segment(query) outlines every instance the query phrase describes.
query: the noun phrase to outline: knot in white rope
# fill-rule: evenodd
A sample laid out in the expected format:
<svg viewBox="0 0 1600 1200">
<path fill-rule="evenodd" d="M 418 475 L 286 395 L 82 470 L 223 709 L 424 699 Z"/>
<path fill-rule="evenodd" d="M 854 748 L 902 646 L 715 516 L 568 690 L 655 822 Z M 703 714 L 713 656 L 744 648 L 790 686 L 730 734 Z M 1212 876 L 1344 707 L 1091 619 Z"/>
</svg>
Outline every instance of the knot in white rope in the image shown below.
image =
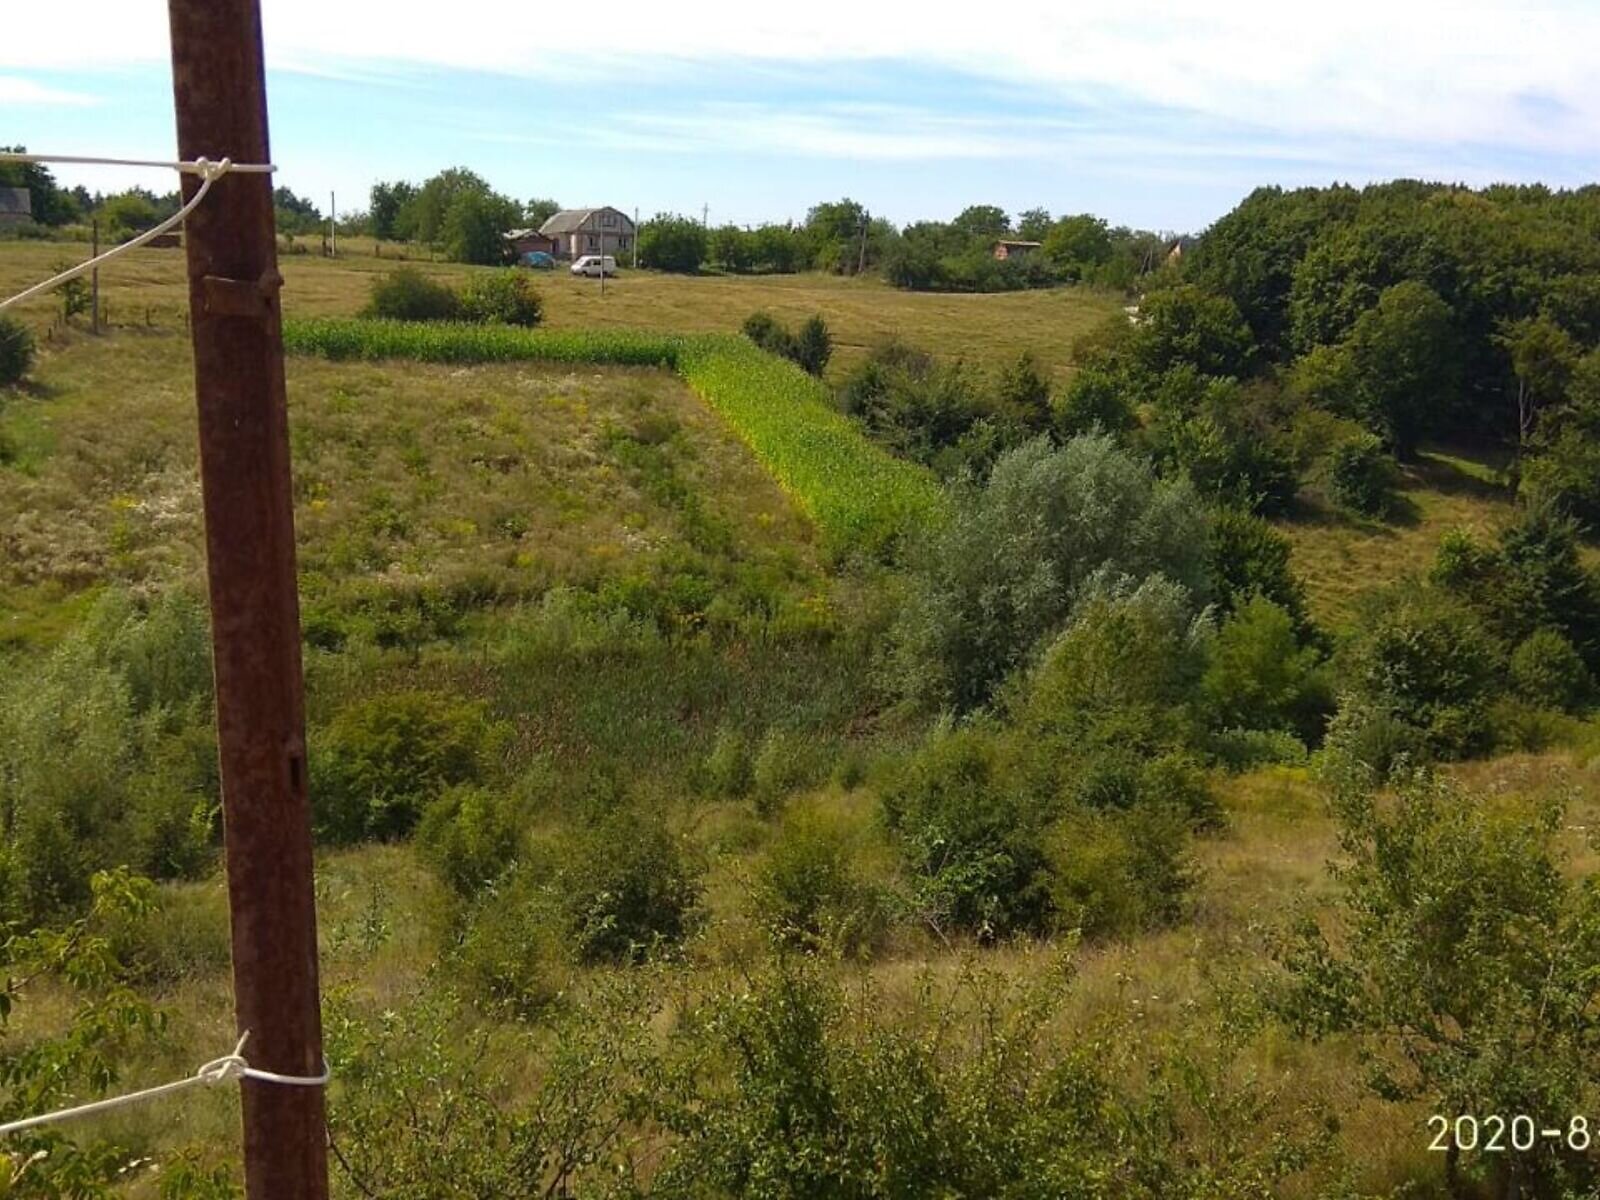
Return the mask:
<svg viewBox="0 0 1600 1200">
<path fill-rule="evenodd" d="M 191 164 L 193 173 L 198 175 L 207 181 L 212 181 L 228 173 L 233 167 L 231 159 L 225 156 L 215 163 L 203 156 L 198 158 Z"/>
<path fill-rule="evenodd" d="M 240 1038 L 234 1051 L 203 1064 L 195 1071 L 195 1079 L 211 1084 L 218 1084 L 245 1077 L 250 1069 L 248 1061 L 243 1057 L 243 1049 L 249 1037 L 248 1029 Z"/>
</svg>

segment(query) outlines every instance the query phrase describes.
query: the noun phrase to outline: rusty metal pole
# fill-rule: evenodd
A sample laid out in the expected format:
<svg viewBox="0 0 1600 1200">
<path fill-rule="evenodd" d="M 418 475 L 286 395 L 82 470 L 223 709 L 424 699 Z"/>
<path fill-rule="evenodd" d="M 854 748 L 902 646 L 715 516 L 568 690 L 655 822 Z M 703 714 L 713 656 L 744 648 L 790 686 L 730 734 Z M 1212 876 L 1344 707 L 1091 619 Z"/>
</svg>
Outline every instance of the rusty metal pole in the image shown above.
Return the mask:
<svg viewBox="0 0 1600 1200">
<path fill-rule="evenodd" d="M 185 223 L 214 660 L 237 1028 L 251 1032 L 246 1052 L 253 1066 L 293 1076 L 317 1076 L 323 1069 L 289 448 L 271 177 L 264 174 L 226 174 Z M 259 0 L 168 0 L 180 158 L 270 162 Z M 249 1200 L 325 1200 L 328 1189 L 323 1089 L 247 1080 L 242 1083 L 246 1194 Z M 185 176 L 186 199 L 200 181 Z"/>
</svg>

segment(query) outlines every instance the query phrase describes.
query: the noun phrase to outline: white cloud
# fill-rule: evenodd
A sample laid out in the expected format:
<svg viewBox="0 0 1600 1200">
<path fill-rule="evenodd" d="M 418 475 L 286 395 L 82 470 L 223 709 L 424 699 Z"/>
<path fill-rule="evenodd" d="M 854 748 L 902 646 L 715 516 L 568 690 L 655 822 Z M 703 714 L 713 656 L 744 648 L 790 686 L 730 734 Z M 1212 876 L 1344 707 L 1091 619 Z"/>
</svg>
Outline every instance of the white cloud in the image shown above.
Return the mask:
<svg viewBox="0 0 1600 1200">
<path fill-rule="evenodd" d="M 31 80 L 12 76 L 0 75 L 0 105 L 65 106 L 85 106 L 97 103 L 97 99 L 90 95 L 47 87 Z"/>
<path fill-rule="evenodd" d="M 1124 0 L 1113 6 L 1081 0 L 1015 0 L 991 14 L 948 3 L 923 4 L 911 16 L 904 5 L 842 0 L 759 6 L 715 0 L 668 5 L 622 0 L 604 7 L 604 24 L 588 46 L 573 34 L 584 24 L 505 0 L 455 0 L 445 12 L 413 20 L 389 0 L 263 0 L 269 60 L 277 68 L 381 75 L 403 65 L 478 69 L 533 76 L 608 76 L 625 103 L 630 79 L 688 67 L 696 78 L 729 63 L 812 65 L 890 61 L 953 69 L 1029 88 L 1035 101 L 1141 104 L 1261 127 L 1279 135 L 1333 135 L 1453 143 L 1487 143 L 1575 153 L 1600 137 L 1600 89 L 1591 86 L 1593 48 L 1600 43 L 1600 7 L 1588 0 L 1469 0 L 1465 3 L 1352 0 L 1316 6 L 1279 0 L 1215 0 L 1209 3 Z M 166 58 L 166 6 L 153 0 L 96 0 L 88 6 L 30 5 L 8 15 L 0 66 L 75 69 Z M 963 147 L 960 134 L 947 130 L 919 134 L 935 154 Z M 790 130 L 803 141 L 819 132 L 802 118 Z"/>
</svg>

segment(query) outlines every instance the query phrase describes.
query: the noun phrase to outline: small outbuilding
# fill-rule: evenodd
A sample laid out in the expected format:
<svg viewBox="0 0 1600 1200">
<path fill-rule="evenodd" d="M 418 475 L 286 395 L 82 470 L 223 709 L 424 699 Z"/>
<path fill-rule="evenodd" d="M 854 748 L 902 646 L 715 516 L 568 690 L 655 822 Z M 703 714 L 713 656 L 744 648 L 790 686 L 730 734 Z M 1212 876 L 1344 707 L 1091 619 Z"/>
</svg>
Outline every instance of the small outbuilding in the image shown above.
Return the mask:
<svg viewBox="0 0 1600 1200">
<path fill-rule="evenodd" d="M 0 225 L 15 225 L 31 220 L 31 194 L 27 188 L 9 187 L 0 187 Z"/>
<path fill-rule="evenodd" d="M 536 229 L 526 228 L 512 230 L 505 234 L 505 240 L 515 259 L 520 261 L 526 255 L 532 253 L 543 253 L 555 256 L 558 244 L 554 238 L 546 236 Z"/>
<path fill-rule="evenodd" d="M 993 249 L 993 257 L 998 260 L 1025 257 L 1041 249 L 1042 243 L 1037 241 L 1006 239 L 1001 239 L 995 242 Z"/>
</svg>

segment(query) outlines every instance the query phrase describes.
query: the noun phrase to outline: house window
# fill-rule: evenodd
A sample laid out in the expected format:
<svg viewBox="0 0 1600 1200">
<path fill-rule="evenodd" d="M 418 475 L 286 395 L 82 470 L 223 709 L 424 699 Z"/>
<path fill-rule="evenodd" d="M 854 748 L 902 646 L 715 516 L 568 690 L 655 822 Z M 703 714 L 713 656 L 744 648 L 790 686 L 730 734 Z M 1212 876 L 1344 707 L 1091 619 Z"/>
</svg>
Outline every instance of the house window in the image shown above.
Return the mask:
<svg viewBox="0 0 1600 1200">
<path fill-rule="evenodd" d="M 616 215 L 610 213 L 602 214 L 601 222 L 603 226 L 608 228 L 616 226 Z"/>
<path fill-rule="evenodd" d="M 598 248 L 599 244 L 599 239 L 593 234 L 588 235 L 588 248 L 592 250 Z"/>
<path fill-rule="evenodd" d="M 626 249 L 630 246 L 630 238 L 625 235 L 620 237 L 619 242 L 619 248 Z"/>
</svg>

